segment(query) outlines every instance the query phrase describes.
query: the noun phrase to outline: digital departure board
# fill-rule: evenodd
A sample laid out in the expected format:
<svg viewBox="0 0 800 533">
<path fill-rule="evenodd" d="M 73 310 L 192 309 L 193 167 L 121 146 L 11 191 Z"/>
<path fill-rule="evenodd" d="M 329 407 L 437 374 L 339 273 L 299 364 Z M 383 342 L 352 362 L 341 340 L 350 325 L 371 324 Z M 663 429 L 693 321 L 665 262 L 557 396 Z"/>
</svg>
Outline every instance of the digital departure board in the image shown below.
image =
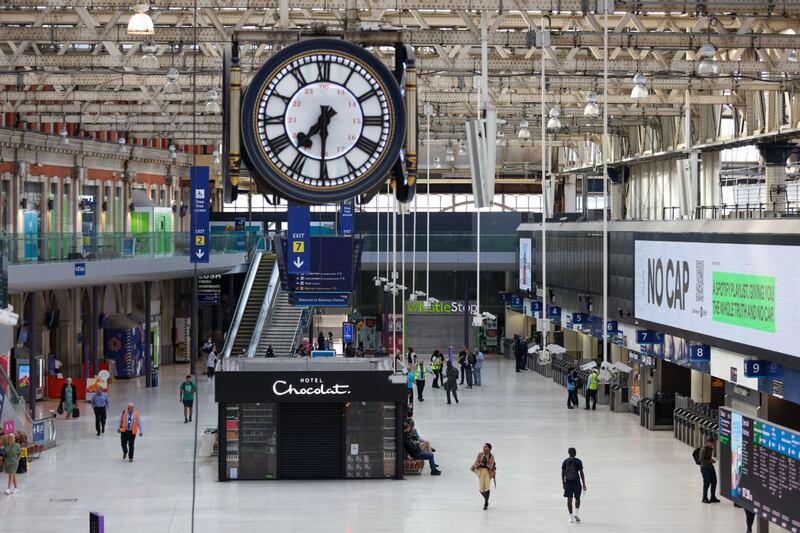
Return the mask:
<svg viewBox="0 0 800 533">
<path fill-rule="evenodd" d="M 745 508 L 791 532 L 800 533 L 800 433 L 724 408 L 720 412 L 720 438 L 719 457 L 721 494 L 735 503 Z"/>
</svg>

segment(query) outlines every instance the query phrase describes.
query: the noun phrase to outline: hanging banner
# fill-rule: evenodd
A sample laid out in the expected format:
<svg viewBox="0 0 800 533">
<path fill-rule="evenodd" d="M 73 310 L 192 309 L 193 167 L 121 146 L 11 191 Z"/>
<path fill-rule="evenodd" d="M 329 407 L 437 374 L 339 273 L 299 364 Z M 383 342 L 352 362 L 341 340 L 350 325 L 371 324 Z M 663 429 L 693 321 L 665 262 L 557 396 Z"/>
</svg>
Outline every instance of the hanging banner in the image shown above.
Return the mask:
<svg viewBox="0 0 800 533">
<path fill-rule="evenodd" d="M 519 240 L 519 288 L 523 290 L 530 290 L 532 286 L 531 280 L 532 274 L 532 246 L 530 238 L 524 238 Z"/>
</svg>

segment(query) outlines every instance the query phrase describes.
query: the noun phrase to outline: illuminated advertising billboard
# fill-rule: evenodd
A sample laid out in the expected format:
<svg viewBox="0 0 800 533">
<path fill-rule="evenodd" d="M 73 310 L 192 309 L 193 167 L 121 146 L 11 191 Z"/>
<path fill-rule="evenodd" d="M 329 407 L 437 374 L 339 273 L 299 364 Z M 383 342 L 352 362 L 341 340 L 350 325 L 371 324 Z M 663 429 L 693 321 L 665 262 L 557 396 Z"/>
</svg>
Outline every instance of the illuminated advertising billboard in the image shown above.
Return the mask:
<svg viewBox="0 0 800 533">
<path fill-rule="evenodd" d="M 637 319 L 682 329 L 691 332 L 794 356 L 798 355 L 794 325 L 800 313 L 800 283 L 796 280 L 800 264 L 800 247 L 793 246 L 657 241 L 637 240 L 635 244 L 635 314 Z"/>
</svg>

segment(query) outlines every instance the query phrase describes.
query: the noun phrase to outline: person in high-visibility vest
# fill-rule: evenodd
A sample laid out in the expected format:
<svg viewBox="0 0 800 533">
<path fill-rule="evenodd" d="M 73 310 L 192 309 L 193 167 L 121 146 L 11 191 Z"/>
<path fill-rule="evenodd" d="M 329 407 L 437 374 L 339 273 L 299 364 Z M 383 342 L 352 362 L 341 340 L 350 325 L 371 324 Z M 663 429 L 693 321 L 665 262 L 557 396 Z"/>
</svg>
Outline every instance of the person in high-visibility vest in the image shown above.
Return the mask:
<svg viewBox="0 0 800 533">
<path fill-rule="evenodd" d="M 440 383 L 444 386 L 444 378 L 442 374 L 442 370 L 444 361 L 444 357 L 441 353 L 437 347 L 434 351 L 431 357 L 431 371 L 434 375 L 434 382 L 432 386 L 434 388 L 440 388 Z"/>
<path fill-rule="evenodd" d="M 590 409 L 590 399 L 592 403 L 591 409 L 596 410 L 597 398 L 598 380 L 597 382 L 598 374 L 594 368 L 590 373 L 588 377 L 587 383 L 587 387 L 585 399 L 585 409 L 588 410 Z"/>
<path fill-rule="evenodd" d="M 128 458 L 131 463 L 134 457 L 134 447 L 136 435 L 143 436 L 141 419 L 138 411 L 134 409 L 134 403 L 129 403 L 126 409 L 122 413 L 120 420 L 120 425 L 118 431 L 121 436 L 121 444 L 123 452 L 123 460 Z"/>
<path fill-rule="evenodd" d="M 414 369 L 415 382 L 417 389 L 417 397 L 420 402 L 424 401 L 423 397 L 423 393 L 425 385 L 427 370 L 422 359 L 418 359 Z"/>
</svg>

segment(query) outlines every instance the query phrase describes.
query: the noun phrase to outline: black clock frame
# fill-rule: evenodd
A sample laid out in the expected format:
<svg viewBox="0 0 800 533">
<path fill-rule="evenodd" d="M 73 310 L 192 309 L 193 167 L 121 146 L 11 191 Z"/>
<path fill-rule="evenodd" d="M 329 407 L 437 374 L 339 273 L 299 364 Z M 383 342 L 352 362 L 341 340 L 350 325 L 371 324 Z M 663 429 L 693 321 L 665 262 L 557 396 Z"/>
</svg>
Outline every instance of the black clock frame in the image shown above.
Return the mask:
<svg viewBox="0 0 800 533">
<path fill-rule="evenodd" d="M 303 41 L 287 46 L 275 54 L 259 69 L 246 89 L 241 106 L 241 137 L 242 157 L 250 171 L 250 175 L 264 194 L 275 193 L 295 202 L 314 205 L 338 202 L 371 192 L 384 183 L 397 162 L 405 143 L 406 121 L 406 112 L 402 93 L 394 75 L 377 57 L 358 45 L 338 39 L 321 38 Z M 257 128 L 259 100 L 263 89 L 277 72 L 296 57 L 315 53 L 331 53 L 345 55 L 370 71 L 384 88 L 391 116 L 387 144 L 379 161 L 359 180 L 334 187 L 305 186 L 287 179 L 275 171 L 262 152 Z"/>
</svg>

